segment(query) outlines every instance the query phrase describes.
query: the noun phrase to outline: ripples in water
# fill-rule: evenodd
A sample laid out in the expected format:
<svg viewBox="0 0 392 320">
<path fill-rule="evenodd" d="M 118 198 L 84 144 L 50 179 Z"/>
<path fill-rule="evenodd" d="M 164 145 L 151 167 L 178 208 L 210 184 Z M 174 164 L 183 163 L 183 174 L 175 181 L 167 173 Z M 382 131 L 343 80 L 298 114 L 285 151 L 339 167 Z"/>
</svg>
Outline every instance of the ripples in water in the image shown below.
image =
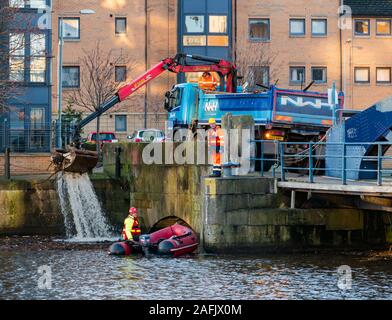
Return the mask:
<svg viewBox="0 0 392 320">
<path fill-rule="evenodd" d="M 392 271 L 388 262 L 379 261 L 375 262 L 362 261 L 358 258 L 335 256 L 285 255 L 260 257 L 198 255 L 176 259 L 137 256 L 120 258 L 111 256 L 100 250 L 78 251 L 57 250 L 37 252 L 0 252 L 0 299 L 7 299 L 392 299 Z M 337 285 L 338 278 L 337 269 L 342 264 L 351 266 L 353 274 L 352 289 L 344 291 L 339 289 Z M 38 289 L 38 268 L 43 265 L 51 266 L 52 276 L 52 290 L 42 290 Z"/>
</svg>

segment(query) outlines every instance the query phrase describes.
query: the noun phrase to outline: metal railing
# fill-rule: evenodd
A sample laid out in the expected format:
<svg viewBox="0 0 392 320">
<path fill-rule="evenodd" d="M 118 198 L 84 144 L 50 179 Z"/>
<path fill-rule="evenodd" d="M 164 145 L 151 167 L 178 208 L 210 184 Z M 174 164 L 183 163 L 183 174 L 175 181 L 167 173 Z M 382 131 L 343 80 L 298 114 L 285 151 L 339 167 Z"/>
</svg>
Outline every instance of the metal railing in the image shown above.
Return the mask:
<svg viewBox="0 0 392 320">
<path fill-rule="evenodd" d="M 264 172 L 272 168 L 272 175 L 274 179 L 276 175 L 276 170 L 279 166 L 280 156 L 279 158 L 279 153 L 280 147 L 279 149 L 280 142 L 273 140 L 250 140 L 250 142 L 256 144 L 256 153 L 255 157 L 251 157 L 250 160 L 256 162 L 256 167 L 260 166 L 259 170 L 261 176 L 264 176 Z"/>
<path fill-rule="evenodd" d="M 281 181 L 286 181 L 287 174 L 291 172 L 300 173 L 303 181 L 304 177 L 310 183 L 315 183 L 315 177 L 320 176 L 325 176 L 328 172 L 334 172 L 334 177 L 340 179 L 341 185 L 346 185 L 349 181 L 356 180 L 364 180 L 377 182 L 378 186 L 382 186 L 386 176 L 392 176 L 392 153 L 387 152 L 392 145 L 390 142 L 368 142 L 346 143 L 308 142 L 286 142 L 263 140 L 251 140 L 251 143 L 256 143 L 258 150 L 258 156 L 249 160 L 261 161 L 261 176 L 264 176 L 263 168 L 266 168 L 266 163 L 273 162 L 272 169 L 272 177 L 276 176 L 275 170 L 279 168 Z M 272 157 L 269 153 L 267 157 L 264 150 L 267 143 L 274 143 L 276 146 L 276 151 Z M 370 151 L 364 155 L 348 153 L 348 151 L 352 151 L 356 147 L 364 147 Z M 324 166 L 327 161 L 326 148 L 335 148 L 335 152 L 328 153 L 328 161 L 334 163 L 333 165 Z M 362 164 L 357 167 L 349 166 L 349 162 L 357 160 Z M 355 173 L 358 177 L 371 176 L 371 178 L 348 179 Z M 290 149 L 296 150 L 303 149 L 300 152 L 290 153 Z"/>
<path fill-rule="evenodd" d="M 6 125 L 2 124 L 0 127 L 0 152 L 4 152 L 8 147 L 12 153 L 26 153 L 49 152 L 51 147 L 51 140 L 52 132 L 51 125 L 43 125 L 39 127 L 32 127 L 26 126 L 22 128 L 10 128 Z"/>
</svg>

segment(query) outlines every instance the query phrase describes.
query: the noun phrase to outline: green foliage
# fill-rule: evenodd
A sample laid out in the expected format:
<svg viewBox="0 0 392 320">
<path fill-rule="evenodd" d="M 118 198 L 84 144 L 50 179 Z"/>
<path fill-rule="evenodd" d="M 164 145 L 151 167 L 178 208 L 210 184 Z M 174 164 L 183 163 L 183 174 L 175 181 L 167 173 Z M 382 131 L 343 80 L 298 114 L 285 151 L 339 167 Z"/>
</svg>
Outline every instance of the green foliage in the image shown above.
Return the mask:
<svg viewBox="0 0 392 320">
<path fill-rule="evenodd" d="M 77 111 L 73 108 L 73 104 L 72 100 L 68 99 L 67 104 L 63 112 L 62 119 L 63 121 L 68 122 L 75 120 L 78 122 L 82 120 L 82 113 L 81 111 Z"/>
<path fill-rule="evenodd" d="M 73 102 L 70 98 L 69 100 L 68 98 L 66 107 L 63 109 L 62 118 L 62 122 L 63 130 L 67 131 L 66 128 L 69 128 L 71 124 L 75 119 L 77 123 L 81 121 L 82 119 L 82 114 L 84 114 L 80 111 L 76 111 L 73 106 Z M 81 131 L 82 135 L 83 131 Z"/>
</svg>

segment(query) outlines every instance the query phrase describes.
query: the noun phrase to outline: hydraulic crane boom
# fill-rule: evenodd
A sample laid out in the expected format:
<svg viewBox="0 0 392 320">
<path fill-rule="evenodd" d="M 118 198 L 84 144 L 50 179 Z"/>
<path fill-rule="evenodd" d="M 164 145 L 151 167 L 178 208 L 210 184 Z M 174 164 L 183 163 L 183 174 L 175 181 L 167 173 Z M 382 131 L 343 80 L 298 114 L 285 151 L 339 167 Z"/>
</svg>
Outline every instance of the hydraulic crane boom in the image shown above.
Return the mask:
<svg viewBox="0 0 392 320">
<path fill-rule="evenodd" d="M 237 79 L 236 78 L 236 67 L 230 62 L 214 58 L 195 55 L 177 54 L 175 58 L 166 58 L 137 78 L 128 84 L 120 88 L 115 96 L 114 96 L 97 109 L 97 111 L 91 114 L 76 125 L 74 130 L 72 140 L 77 147 L 80 142 L 80 133 L 82 128 L 101 115 L 118 103 L 123 101 L 139 89 L 157 77 L 165 71 L 169 71 L 175 73 L 204 72 L 217 72 L 220 78 L 221 91 L 224 91 L 225 85 L 226 83 L 226 92 L 235 92 Z M 185 58 L 212 63 L 205 65 L 188 65 Z"/>
<path fill-rule="evenodd" d="M 137 78 L 119 89 L 117 93 L 94 112 L 79 122 L 72 125 L 71 140 L 72 151 L 68 152 L 64 150 L 56 150 L 56 152 L 52 157 L 52 161 L 59 170 L 82 173 L 90 170 L 95 167 L 97 161 L 94 157 L 94 152 L 85 152 L 87 157 L 84 157 L 84 151 L 80 150 L 81 140 L 81 129 L 117 104 L 125 100 L 139 89 L 156 78 L 165 71 L 176 73 L 203 72 L 216 72 L 220 78 L 220 90 L 233 93 L 236 92 L 237 82 L 237 71 L 235 65 L 228 61 L 220 59 L 195 55 L 181 54 L 181 53 L 172 58 L 166 58 Z M 204 65 L 192 64 L 188 64 L 187 58 L 208 63 Z"/>
</svg>

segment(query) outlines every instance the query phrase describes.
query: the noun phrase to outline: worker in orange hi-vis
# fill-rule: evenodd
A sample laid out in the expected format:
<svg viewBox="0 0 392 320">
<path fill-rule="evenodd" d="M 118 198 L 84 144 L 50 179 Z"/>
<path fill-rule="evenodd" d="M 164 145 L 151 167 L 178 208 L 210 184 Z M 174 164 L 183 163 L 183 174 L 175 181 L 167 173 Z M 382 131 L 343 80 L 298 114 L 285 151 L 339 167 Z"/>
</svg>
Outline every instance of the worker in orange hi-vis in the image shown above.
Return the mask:
<svg viewBox="0 0 392 320">
<path fill-rule="evenodd" d="M 213 168 L 212 174 L 209 176 L 214 177 L 220 177 L 222 169 L 221 153 L 223 152 L 224 142 L 224 135 L 223 131 L 216 123 L 215 119 L 211 118 L 208 123 L 211 129 L 208 130 L 208 136 L 207 134 L 208 142 L 208 146 L 209 154 L 212 156 Z"/>
<path fill-rule="evenodd" d="M 218 84 L 218 82 L 215 76 L 209 72 L 204 72 L 198 81 L 199 88 L 203 90 L 216 91 Z"/>
</svg>

